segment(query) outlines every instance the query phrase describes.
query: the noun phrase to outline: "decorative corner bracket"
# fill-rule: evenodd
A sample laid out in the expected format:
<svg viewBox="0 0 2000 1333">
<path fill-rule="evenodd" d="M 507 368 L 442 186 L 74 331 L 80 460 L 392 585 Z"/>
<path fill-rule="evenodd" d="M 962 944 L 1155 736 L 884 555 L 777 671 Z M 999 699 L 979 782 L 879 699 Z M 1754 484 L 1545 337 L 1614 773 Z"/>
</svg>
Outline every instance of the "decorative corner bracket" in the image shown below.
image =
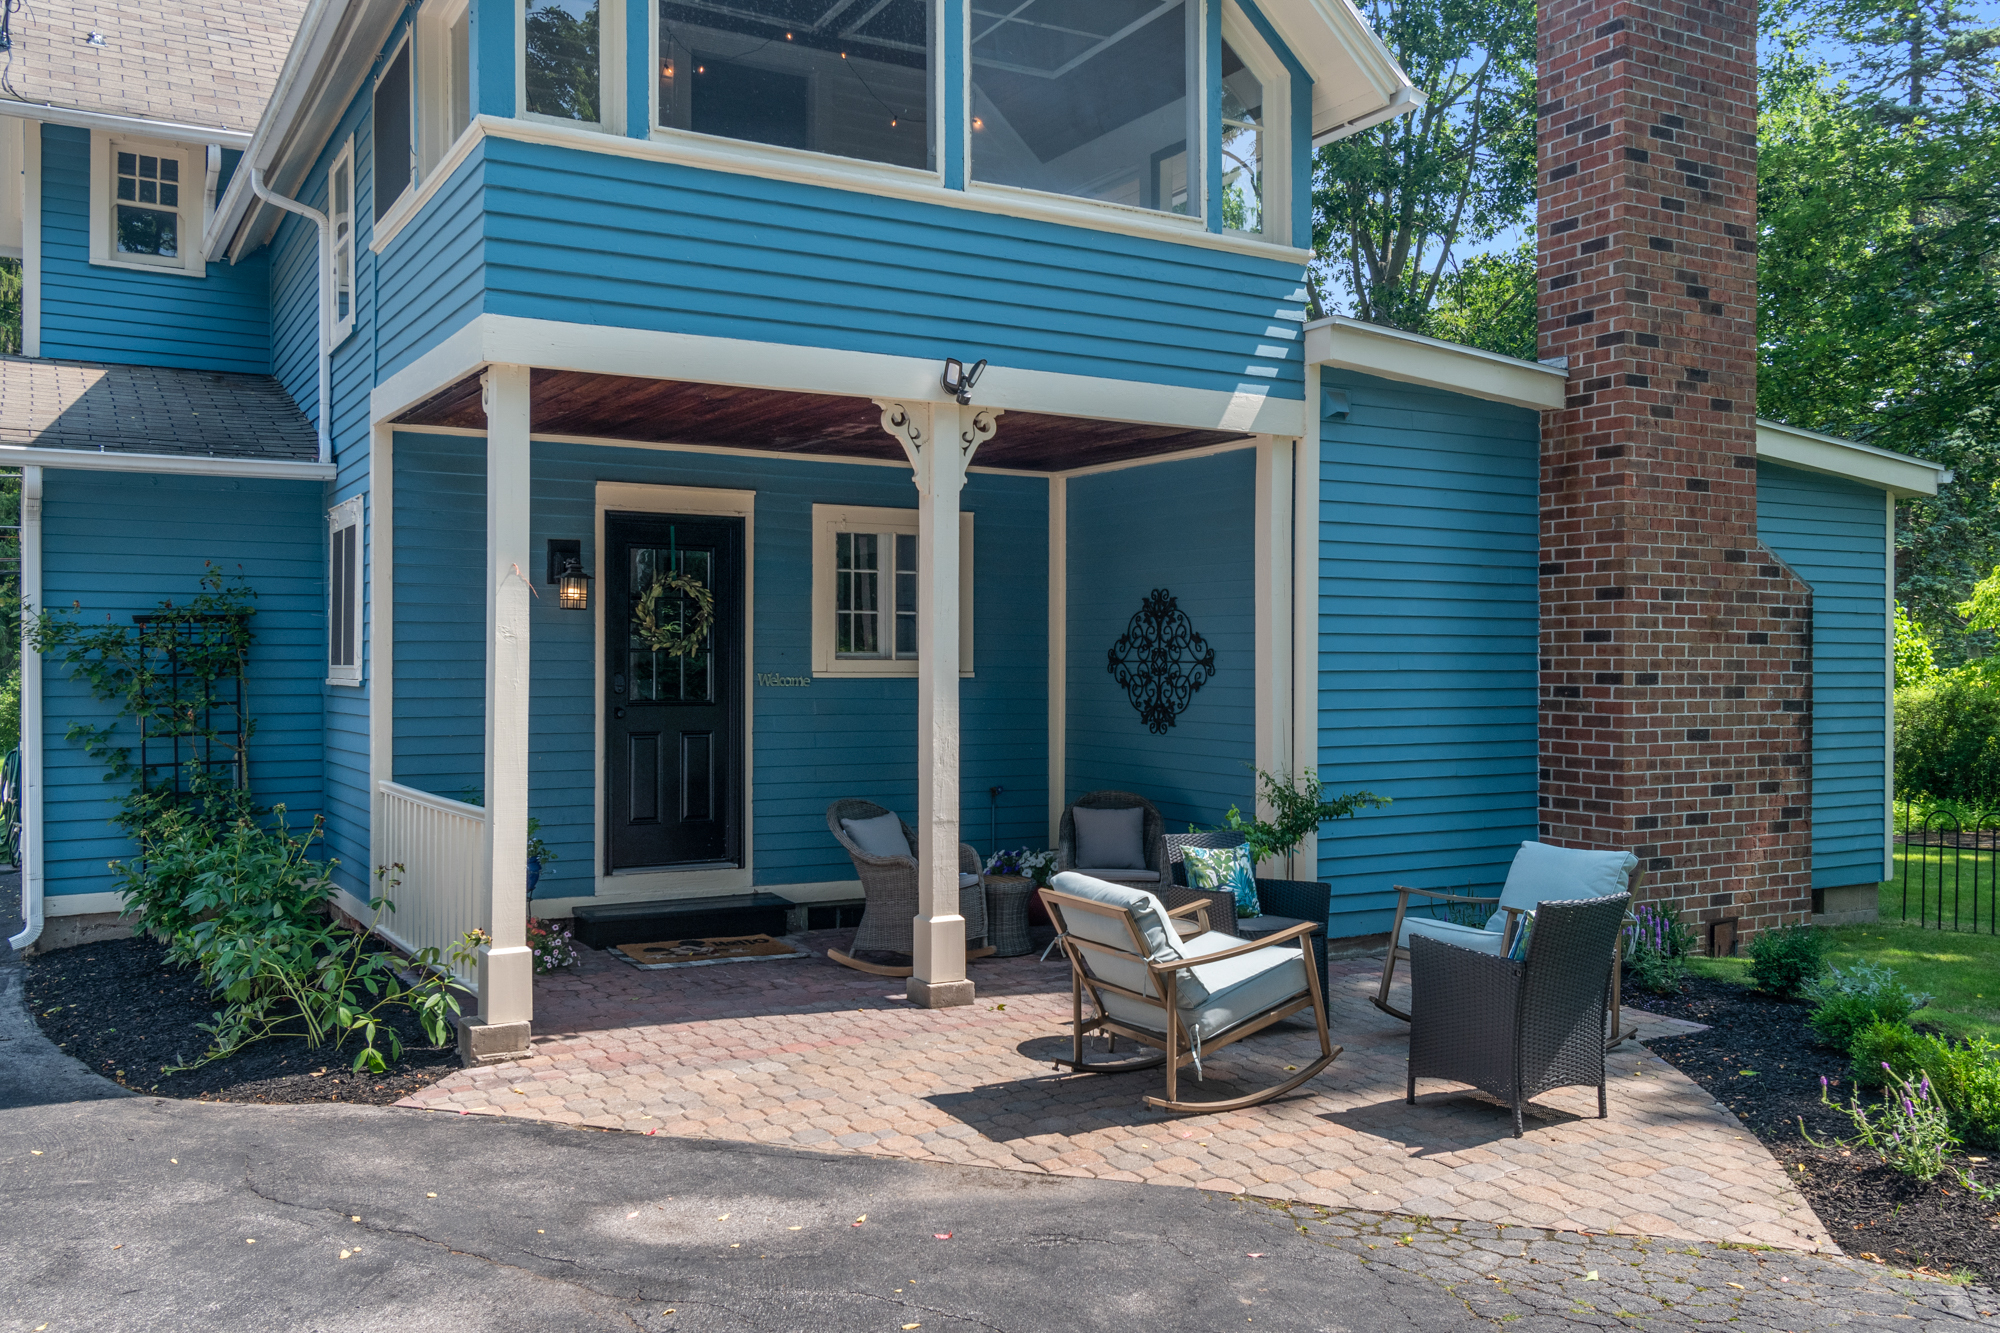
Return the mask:
<svg viewBox="0 0 2000 1333">
<path fill-rule="evenodd" d="M 913 467 L 919 467 L 921 451 L 930 441 L 924 422 L 930 414 L 926 412 L 921 416 L 904 403 L 887 400 L 873 400 L 881 410 L 880 424 L 883 430 L 897 440 L 909 457 Z"/>
</svg>

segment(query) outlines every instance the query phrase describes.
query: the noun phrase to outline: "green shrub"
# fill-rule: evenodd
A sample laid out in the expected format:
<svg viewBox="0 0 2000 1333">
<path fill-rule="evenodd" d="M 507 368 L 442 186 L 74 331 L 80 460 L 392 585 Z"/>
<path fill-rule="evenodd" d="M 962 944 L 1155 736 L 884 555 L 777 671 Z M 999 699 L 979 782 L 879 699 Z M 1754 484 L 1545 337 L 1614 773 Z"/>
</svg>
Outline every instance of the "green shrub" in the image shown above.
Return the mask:
<svg viewBox="0 0 2000 1333">
<path fill-rule="evenodd" d="M 1816 1004 L 1808 1022 L 1823 1044 L 1846 1053 L 1856 1033 L 1876 1022 L 1905 1023 L 1910 1015 L 1930 1000 L 1928 996 L 1912 993 L 1898 981 L 1892 969 L 1860 962 L 1846 971 L 1835 968 L 1805 988 L 1806 996 Z"/>
<path fill-rule="evenodd" d="M 2000 677 L 1977 662 L 1895 691 L 1895 781 L 1897 791 L 1975 803 L 2000 802 Z"/>
<path fill-rule="evenodd" d="M 1949 1113 L 1955 1134 L 1971 1147 L 2000 1148 L 2000 1047 L 1980 1037 L 1956 1045 L 1939 1036 L 1915 1032 L 1902 1023 L 1878 1022 L 1863 1028 L 1852 1041 L 1852 1071 L 1856 1082 L 1874 1087 L 1895 1079 L 1907 1081 L 1926 1076 Z"/>
<path fill-rule="evenodd" d="M 1832 945 L 1831 935 L 1810 926 L 1794 925 L 1758 933 L 1750 942 L 1750 977 L 1757 988 L 1784 998 L 1798 998 L 1809 984 L 1819 979 L 1826 969 L 1826 957 Z"/>
</svg>

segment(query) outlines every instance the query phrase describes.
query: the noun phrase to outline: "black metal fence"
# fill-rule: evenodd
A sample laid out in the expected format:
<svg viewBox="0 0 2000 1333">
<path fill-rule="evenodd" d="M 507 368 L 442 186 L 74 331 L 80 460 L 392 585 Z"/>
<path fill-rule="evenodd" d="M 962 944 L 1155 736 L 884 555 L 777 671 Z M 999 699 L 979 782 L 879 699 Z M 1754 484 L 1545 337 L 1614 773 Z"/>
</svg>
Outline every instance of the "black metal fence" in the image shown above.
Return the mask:
<svg viewBox="0 0 2000 1333">
<path fill-rule="evenodd" d="M 1973 808 L 1956 802 L 1905 800 L 1900 803 L 1896 839 L 1897 880 L 1903 921 L 1933 928 L 2000 933 L 2000 809 Z"/>
</svg>

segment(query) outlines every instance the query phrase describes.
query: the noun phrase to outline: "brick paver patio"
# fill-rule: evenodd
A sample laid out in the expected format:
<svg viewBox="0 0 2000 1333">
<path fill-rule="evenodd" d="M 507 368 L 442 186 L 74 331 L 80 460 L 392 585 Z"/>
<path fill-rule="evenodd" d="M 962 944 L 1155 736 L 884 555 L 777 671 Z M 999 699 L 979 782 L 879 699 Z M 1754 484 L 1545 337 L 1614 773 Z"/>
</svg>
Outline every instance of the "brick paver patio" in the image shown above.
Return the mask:
<svg viewBox="0 0 2000 1333">
<path fill-rule="evenodd" d="M 1047 1060 L 1065 1047 L 1070 998 L 1066 965 L 1027 957 L 974 963 L 979 999 L 972 1007 L 923 1011 L 902 998 L 902 982 L 869 977 L 818 958 L 643 972 L 588 949 L 579 974 L 538 979 L 535 1051 L 524 1061 L 454 1074 L 400 1104 L 432 1110 L 544 1119 L 610 1129 L 786 1145 L 1206 1189 L 1447 1219 L 1832 1250 L 1826 1231 L 1765 1148 L 1690 1080 L 1630 1042 L 1611 1056 L 1610 1119 L 1596 1120 L 1594 1090 L 1562 1090 L 1539 1099 L 1526 1138 L 1513 1140 L 1508 1111 L 1452 1084 L 1420 1083 L 1417 1106 L 1404 1104 L 1406 1027 L 1368 1004 L 1380 957 L 1332 964 L 1330 1025 L 1345 1054 L 1294 1097 L 1231 1115 L 1169 1116 L 1144 1106 L 1161 1074 L 1067 1075 Z M 1318 1050 L 1310 1028 L 1294 1019 L 1206 1060 L 1207 1081 L 1182 1095 L 1218 1096 L 1273 1081 Z M 1642 1014 L 1642 1037 L 1690 1027 Z M 845 942 L 844 930 L 801 937 L 815 951 Z"/>
</svg>

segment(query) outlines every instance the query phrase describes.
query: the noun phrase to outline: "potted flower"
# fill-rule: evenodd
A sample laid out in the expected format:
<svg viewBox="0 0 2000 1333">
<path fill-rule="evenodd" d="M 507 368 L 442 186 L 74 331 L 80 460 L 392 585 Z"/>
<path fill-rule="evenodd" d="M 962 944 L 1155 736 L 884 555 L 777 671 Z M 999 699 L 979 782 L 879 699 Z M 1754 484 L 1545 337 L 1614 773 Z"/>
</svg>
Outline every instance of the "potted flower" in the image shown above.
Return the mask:
<svg viewBox="0 0 2000 1333">
<path fill-rule="evenodd" d="M 1022 848 L 996 852 L 984 867 L 987 878 L 1027 879 L 1037 887 L 1046 886 L 1056 864 L 1056 854 L 1052 851 Z"/>
<path fill-rule="evenodd" d="M 528 821 L 527 866 L 527 891 L 529 896 L 533 896 L 540 877 L 546 868 L 560 857 L 539 837 L 540 821 L 531 816 Z"/>
</svg>

